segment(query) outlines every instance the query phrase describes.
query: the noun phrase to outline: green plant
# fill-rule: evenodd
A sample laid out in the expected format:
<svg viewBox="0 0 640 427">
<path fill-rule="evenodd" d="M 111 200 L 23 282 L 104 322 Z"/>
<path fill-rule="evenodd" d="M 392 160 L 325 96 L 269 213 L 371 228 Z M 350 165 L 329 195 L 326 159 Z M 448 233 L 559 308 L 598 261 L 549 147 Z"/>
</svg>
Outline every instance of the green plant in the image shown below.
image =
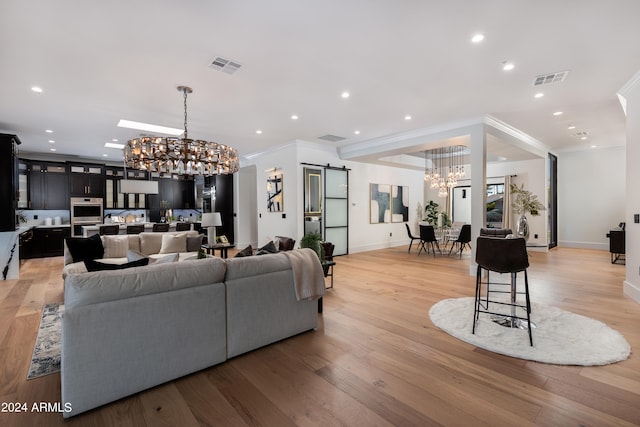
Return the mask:
<svg viewBox="0 0 640 427">
<path fill-rule="evenodd" d="M 426 216 L 425 220 L 426 220 L 428 224 L 435 226 L 433 227 L 437 226 L 439 213 L 438 215 L 438 209 L 439 205 L 433 201 L 431 200 L 430 200 L 425 207 Z"/>
<path fill-rule="evenodd" d="M 510 189 L 511 193 L 514 197 L 511 205 L 515 213 L 521 215 L 529 213 L 533 216 L 538 216 L 545 208 L 543 204 L 538 200 L 536 195 L 533 194 L 529 191 L 524 189 L 524 183 L 519 187 L 515 184 L 511 184 Z"/>
<path fill-rule="evenodd" d="M 445 212 L 443 212 L 440 214 L 441 218 L 441 225 L 444 227 L 451 227 L 452 224 L 450 219 L 447 213 Z"/>
<path fill-rule="evenodd" d="M 321 244 L 322 240 L 321 234 L 316 232 L 312 232 L 303 236 L 300 241 L 300 248 L 310 248 L 314 250 L 317 254 L 320 260 L 324 259 L 323 258 L 323 248 Z"/>
<path fill-rule="evenodd" d="M 207 256 L 203 248 L 199 248 L 197 255 L 197 259 L 202 259 L 207 257 Z"/>
</svg>

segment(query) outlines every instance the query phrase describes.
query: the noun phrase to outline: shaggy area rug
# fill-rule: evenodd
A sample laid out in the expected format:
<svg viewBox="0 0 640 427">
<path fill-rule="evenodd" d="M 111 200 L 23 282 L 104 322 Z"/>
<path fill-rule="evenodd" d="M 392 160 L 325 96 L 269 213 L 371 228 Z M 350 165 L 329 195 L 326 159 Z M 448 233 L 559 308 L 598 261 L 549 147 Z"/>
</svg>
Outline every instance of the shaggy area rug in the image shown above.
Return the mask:
<svg viewBox="0 0 640 427">
<path fill-rule="evenodd" d="M 28 372 L 27 379 L 31 379 L 58 372 L 60 371 L 61 321 L 64 309 L 64 305 L 60 304 L 46 304 L 43 309 L 41 321 L 32 356 L 31 364 Z"/>
<path fill-rule="evenodd" d="M 435 325 L 449 334 L 472 345 L 497 353 L 518 358 L 553 364 L 590 366 L 608 364 L 626 360 L 631 352 L 631 347 L 621 334 L 599 321 L 550 306 L 532 303 L 531 319 L 538 326 L 533 329 L 533 348 L 529 345 L 528 331 L 500 326 L 490 320 L 491 315 L 481 313 L 474 335 L 472 329 L 474 307 L 474 298 L 469 297 L 443 300 L 433 305 L 429 312 L 430 318 Z"/>
</svg>

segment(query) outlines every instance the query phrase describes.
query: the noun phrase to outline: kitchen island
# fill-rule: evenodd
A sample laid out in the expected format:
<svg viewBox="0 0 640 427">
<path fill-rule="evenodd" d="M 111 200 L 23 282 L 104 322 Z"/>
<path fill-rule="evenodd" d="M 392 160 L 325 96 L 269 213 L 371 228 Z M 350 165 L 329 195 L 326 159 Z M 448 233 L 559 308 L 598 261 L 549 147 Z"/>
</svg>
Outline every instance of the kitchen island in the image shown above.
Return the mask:
<svg viewBox="0 0 640 427">
<path fill-rule="evenodd" d="M 82 226 L 83 232 L 83 237 L 89 237 L 96 234 L 99 234 L 99 229 L 101 225 L 119 225 L 119 234 L 127 234 L 127 225 L 144 225 L 145 232 L 151 232 L 153 228 L 153 223 L 145 222 L 147 223 L 134 222 L 132 223 L 110 223 L 98 225 Z M 171 222 L 169 231 L 176 231 L 176 226 L 177 222 Z M 193 223 L 191 228 L 193 229 Z"/>
</svg>

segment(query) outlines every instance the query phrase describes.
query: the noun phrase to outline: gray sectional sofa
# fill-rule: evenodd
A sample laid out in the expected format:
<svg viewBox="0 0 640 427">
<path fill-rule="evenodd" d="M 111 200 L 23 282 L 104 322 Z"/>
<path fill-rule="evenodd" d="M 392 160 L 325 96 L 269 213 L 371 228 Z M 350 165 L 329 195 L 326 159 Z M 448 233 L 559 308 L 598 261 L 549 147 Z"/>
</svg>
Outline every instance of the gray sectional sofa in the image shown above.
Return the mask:
<svg viewBox="0 0 640 427">
<path fill-rule="evenodd" d="M 316 253 L 309 249 L 299 249 L 294 260 L 287 252 L 226 260 L 213 257 L 118 270 L 68 274 L 65 279 L 65 310 L 62 321 L 61 380 L 63 401 L 73 409 L 63 415 L 69 417 L 185 375 L 223 362 L 227 359 L 317 327 L 317 300 L 324 292 L 324 277 Z M 307 287 L 306 295 L 312 294 L 311 298 L 297 299 L 297 286 Z M 308 283 L 295 283 L 302 277 Z"/>
</svg>

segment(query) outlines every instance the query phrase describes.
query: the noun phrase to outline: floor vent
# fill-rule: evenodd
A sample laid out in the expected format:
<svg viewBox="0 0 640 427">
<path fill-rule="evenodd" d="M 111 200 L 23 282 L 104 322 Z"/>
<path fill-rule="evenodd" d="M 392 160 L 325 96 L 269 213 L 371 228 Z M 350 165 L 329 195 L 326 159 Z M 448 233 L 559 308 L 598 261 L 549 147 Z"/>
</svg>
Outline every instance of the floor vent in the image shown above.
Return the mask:
<svg viewBox="0 0 640 427">
<path fill-rule="evenodd" d="M 229 74 L 234 74 L 242 65 L 236 62 L 220 57 L 216 57 L 211 63 L 208 67 Z"/>
<path fill-rule="evenodd" d="M 565 80 L 569 72 L 570 71 L 563 71 L 559 72 L 541 75 L 535 77 L 533 85 L 537 86 L 555 83 L 561 82 Z"/>
<path fill-rule="evenodd" d="M 331 142 L 336 142 L 344 140 L 346 138 L 334 135 L 328 134 L 323 136 L 318 137 L 318 139 L 319 139 Z"/>
</svg>

